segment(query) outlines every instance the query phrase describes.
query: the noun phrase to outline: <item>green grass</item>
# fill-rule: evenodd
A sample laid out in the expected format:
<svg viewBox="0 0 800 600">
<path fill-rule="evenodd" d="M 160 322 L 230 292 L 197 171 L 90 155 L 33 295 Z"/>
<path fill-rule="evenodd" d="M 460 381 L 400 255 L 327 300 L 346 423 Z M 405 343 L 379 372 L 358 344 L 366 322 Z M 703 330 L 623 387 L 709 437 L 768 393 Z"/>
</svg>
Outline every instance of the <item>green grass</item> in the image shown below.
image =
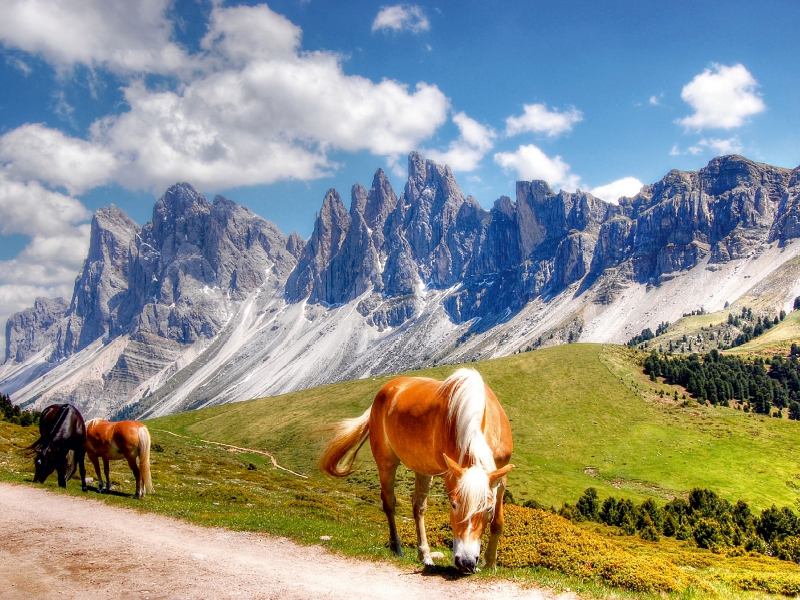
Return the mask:
<svg viewBox="0 0 800 600">
<path fill-rule="evenodd" d="M 645 354 L 625 347 L 573 344 L 473 364 L 499 397 L 511 420 L 515 446 L 508 486 L 518 502 L 533 498 L 546 506 L 576 501 L 585 488 L 593 485 L 601 496 L 631 497 L 636 503 L 651 495 L 664 500 L 699 486 L 711 489 L 730 500 L 744 499 L 756 510 L 773 505 L 793 506 L 800 491 L 800 469 L 792 455 L 800 440 L 800 423 L 746 414 L 732 409 L 675 404 L 659 397 L 661 389 L 670 397 L 675 388 L 646 379 L 637 363 Z M 357 473 L 345 480 L 326 480 L 316 471 L 316 458 L 328 435 L 322 430 L 339 419 L 357 416 L 370 404 L 377 389 L 391 377 L 378 377 L 160 418 L 148 422 L 154 441 L 153 470 L 156 493 L 141 502 L 132 500 L 133 482 L 122 462 L 113 463 L 112 478 L 125 495 L 102 496 L 108 502 L 183 518 L 198 523 L 284 535 L 305 543 L 321 543 L 343 554 L 390 560 L 376 474 L 367 446 L 362 452 Z M 659 555 L 706 583 L 706 591 L 685 591 L 684 595 L 747 597 L 736 581 L 751 581 L 755 573 L 773 572 L 784 578 L 800 577 L 800 568 L 766 557 L 721 557 L 669 539 L 655 544 L 620 536 L 611 528 L 591 530 L 635 556 Z M 31 482 L 32 460 L 22 456 L 19 449 L 36 438 L 34 429 L 4 423 L 0 425 L 0 480 Z M 626 597 L 627 593 L 590 579 L 537 568 L 498 570 L 498 576 L 519 578 L 559 590 L 569 587 L 591 597 Z M 411 474 L 400 472 L 400 522 L 410 519 Z M 266 456 L 258 453 L 231 452 L 208 441 L 273 453 L 280 465 L 310 477 L 306 479 L 273 468 Z M 441 483 L 432 492 L 431 514 L 447 515 Z M 414 373 L 445 378 L 455 367 L 440 367 Z M 81 494 L 73 480 L 67 493 Z M 401 564 L 414 564 L 412 552 Z M 46 486 L 57 490 L 52 476 Z M 758 589 L 779 589 L 762 583 Z"/>
<path fill-rule="evenodd" d="M 688 492 L 694 486 L 711 488 L 726 498 L 743 499 L 756 508 L 793 504 L 799 493 L 787 483 L 799 482 L 800 467 L 787 449 L 800 445 L 800 423 L 762 417 L 726 408 L 702 407 L 693 402 L 688 408 L 660 400 L 653 390 L 673 391 L 673 387 L 648 381 L 635 361 L 645 355 L 618 346 L 566 345 L 473 364 L 502 401 L 513 427 L 515 448 L 512 462 L 517 467 L 509 476 L 509 487 L 518 500 L 534 499 L 548 506 L 574 501 L 589 485 L 597 488 L 601 496 L 622 495 L 640 501 L 651 494 L 665 499 Z M 273 452 L 281 465 L 316 478 L 316 459 L 327 434 L 319 430 L 341 419 L 356 416 L 369 406 L 376 391 L 389 376 L 336 384 L 289 394 L 166 417 L 153 420 L 150 426 L 194 437 Z M 417 372 L 443 379 L 455 368 L 441 367 Z M 373 471 L 368 448 L 363 450 L 360 463 L 363 472 Z M 359 479 L 376 479 L 373 474 Z"/>
</svg>

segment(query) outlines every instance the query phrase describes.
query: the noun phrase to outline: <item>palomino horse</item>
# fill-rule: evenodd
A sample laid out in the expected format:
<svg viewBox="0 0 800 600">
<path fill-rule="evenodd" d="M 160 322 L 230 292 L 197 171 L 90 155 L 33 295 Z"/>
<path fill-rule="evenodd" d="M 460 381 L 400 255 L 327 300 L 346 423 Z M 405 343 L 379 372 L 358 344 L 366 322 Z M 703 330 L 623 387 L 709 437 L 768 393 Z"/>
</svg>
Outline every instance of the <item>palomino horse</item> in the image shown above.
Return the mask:
<svg viewBox="0 0 800 600">
<path fill-rule="evenodd" d="M 109 460 L 126 459 L 136 481 L 136 491 L 133 498 L 144 498 L 147 491 L 153 493 L 153 488 L 151 479 L 149 459 L 151 439 L 147 427 L 139 421 L 128 421 L 112 422 L 97 418 L 86 422 L 86 451 L 96 471 L 99 481 L 98 491 L 110 491 Z M 100 471 L 98 457 L 102 457 L 106 483 L 104 488 L 103 478 Z M 136 460 L 137 456 L 139 460 L 138 466 Z"/>
<path fill-rule="evenodd" d="M 507 474 L 513 467 L 509 462 L 513 447 L 510 423 L 496 397 L 477 371 L 461 368 L 443 382 L 428 378 L 402 377 L 392 380 L 381 388 L 371 406 L 360 417 L 343 421 L 336 426 L 337 434 L 324 448 L 319 464 L 322 471 L 339 478 L 351 474 L 356 454 L 369 435 L 371 449 L 379 472 L 383 508 L 388 520 L 391 550 L 397 555 L 402 556 L 401 544 L 395 525 L 395 475 L 400 462 L 416 473 L 413 509 L 418 541 L 418 557 L 427 566 L 433 566 L 424 523 L 428 494 L 433 476 L 443 476 L 451 507 L 450 520 L 453 531 L 453 558 L 455 566 L 462 572 L 473 572 L 479 562 L 481 535 L 490 522 L 490 537 L 485 555 L 486 567 L 495 567 L 498 541 L 503 527 L 503 498 Z"/>
<path fill-rule="evenodd" d="M 42 411 L 39 424 L 40 438 L 26 449 L 35 453 L 35 468 L 34 483 L 43 483 L 54 470 L 57 472 L 59 487 L 66 487 L 66 483 L 74 474 L 76 467 L 80 469 L 82 488 L 86 492 L 84 456 L 85 452 L 84 447 L 86 432 L 84 420 L 77 408 L 69 404 L 49 405 Z"/>
</svg>

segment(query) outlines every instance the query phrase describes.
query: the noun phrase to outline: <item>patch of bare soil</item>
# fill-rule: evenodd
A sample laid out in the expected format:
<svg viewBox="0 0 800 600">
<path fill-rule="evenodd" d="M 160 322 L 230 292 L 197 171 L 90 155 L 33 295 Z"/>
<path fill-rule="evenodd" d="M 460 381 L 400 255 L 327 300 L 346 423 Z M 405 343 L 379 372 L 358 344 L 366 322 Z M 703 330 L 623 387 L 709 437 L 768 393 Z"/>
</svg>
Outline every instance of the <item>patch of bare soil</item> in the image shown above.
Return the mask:
<svg viewBox="0 0 800 600">
<path fill-rule="evenodd" d="M 288 540 L 265 535 L 204 528 L 173 519 L 111 506 L 99 501 L 53 493 L 38 487 L 0 483 L 0 599 L 62 598 L 165 599 L 235 598 L 260 599 L 384 599 L 435 598 L 439 600 L 471 598 L 495 600 L 499 598 L 549 600 L 557 597 L 546 590 L 522 588 L 509 582 L 480 580 L 468 577 L 450 581 L 438 575 L 425 576 L 419 571 L 399 569 L 391 565 L 354 560 L 337 556 L 319 547 L 298 545 Z M 562 594 L 558 600 L 576 596 Z"/>
</svg>

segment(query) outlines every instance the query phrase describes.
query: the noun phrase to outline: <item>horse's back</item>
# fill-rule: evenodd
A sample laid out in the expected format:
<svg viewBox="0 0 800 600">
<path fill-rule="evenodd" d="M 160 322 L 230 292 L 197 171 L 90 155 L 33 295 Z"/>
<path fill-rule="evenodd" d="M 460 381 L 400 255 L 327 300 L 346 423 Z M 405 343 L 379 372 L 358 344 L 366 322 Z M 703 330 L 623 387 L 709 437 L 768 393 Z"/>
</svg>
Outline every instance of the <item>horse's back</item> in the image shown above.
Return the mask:
<svg viewBox="0 0 800 600">
<path fill-rule="evenodd" d="M 146 426 L 139 422 L 131 420 L 115 422 L 98 419 L 94 419 L 88 423 L 87 432 L 87 449 L 94 454 L 113 460 L 125 458 L 131 454 L 139 455 L 139 429 Z"/>
<path fill-rule="evenodd" d="M 439 393 L 442 382 L 430 378 L 412 377 L 401 377 L 390 381 L 380 389 L 373 405 L 370 426 L 370 438 L 373 454 L 393 454 L 408 468 L 419 473 L 432 475 L 440 473 L 447 468 L 442 453 L 455 453 L 455 441 L 449 433 L 450 426 L 447 421 L 447 399 Z"/>
<path fill-rule="evenodd" d="M 373 452 L 385 452 L 389 449 L 409 468 L 417 472 L 427 474 L 439 474 L 447 468 L 442 455 L 455 456 L 459 454 L 455 431 L 448 417 L 449 394 L 445 393 L 442 387 L 444 382 L 424 377 L 400 377 L 386 383 L 378 393 L 373 404 L 370 428 Z M 485 384 L 485 400 L 484 433 L 498 468 L 508 464 L 513 448 L 510 423 L 505 412 L 492 390 Z"/>
</svg>

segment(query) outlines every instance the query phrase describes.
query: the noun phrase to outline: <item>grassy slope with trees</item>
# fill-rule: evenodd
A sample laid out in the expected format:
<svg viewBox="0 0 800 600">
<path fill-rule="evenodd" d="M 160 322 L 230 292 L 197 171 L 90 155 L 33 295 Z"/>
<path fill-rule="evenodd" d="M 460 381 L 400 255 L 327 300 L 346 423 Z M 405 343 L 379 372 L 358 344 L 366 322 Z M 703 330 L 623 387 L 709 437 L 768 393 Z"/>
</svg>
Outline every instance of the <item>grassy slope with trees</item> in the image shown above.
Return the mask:
<svg viewBox="0 0 800 600">
<path fill-rule="evenodd" d="M 787 484 L 800 470 L 788 449 L 800 444 L 800 428 L 797 423 L 766 418 L 721 407 L 700 406 L 694 403 L 687 407 L 660 398 L 659 390 L 673 391 L 675 387 L 650 381 L 637 364 L 645 355 L 621 347 L 581 344 L 560 346 L 474 364 L 500 399 L 512 423 L 515 444 L 510 489 L 519 500 L 534 499 L 547 506 L 577 499 L 588 486 L 596 487 L 602 496 L 622 493 L 639 501 L 652 494 L 665 499 L 697 487 L 711 488 L 726 498 L 743 499 L 756 508 L 792 504 L 797 495 Z M 314 474 L 316 458 L 326 434 L 308 435 L 339 419 L 357 416 L 370 404 L 375 392 L 389 377 L 341 383 L 280 396 L 155 419 L 152 426 L 191 436 L 252 448 L 268 448 L 279 456 L 280 463 L 303 473 Z M 453 371 L 453 367 L 438 367 L 418 374 L 443 378 Z M 368 450 L 361 457 L 363 470 L 373 469 Z"/>
</svg>

